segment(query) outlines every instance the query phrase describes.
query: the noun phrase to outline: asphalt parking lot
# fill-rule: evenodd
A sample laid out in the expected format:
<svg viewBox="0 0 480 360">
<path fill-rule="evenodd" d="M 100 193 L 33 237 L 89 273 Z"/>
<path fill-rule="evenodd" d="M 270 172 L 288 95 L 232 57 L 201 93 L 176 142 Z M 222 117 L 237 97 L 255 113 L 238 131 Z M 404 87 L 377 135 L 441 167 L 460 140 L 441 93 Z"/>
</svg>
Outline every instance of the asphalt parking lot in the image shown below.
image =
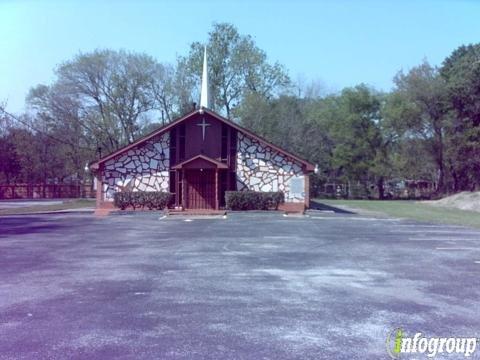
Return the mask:
<svg viewBox="0 0 480 360">
<path fill-rule="evenodd" d="M 98 218 L 88 214 L 42 215 L 0 218 L 0 359 L 388 359 L 385 345 L 387 334 L 399 326 L 412 333 L 420 331 L 430 336 L 480 336 L 480 231 L 456 226 L 423 224 L 397 219 L 376 219 L 355 215 L 312 212 L 307 216 L 283 216 L 279 213 L 236 213 L 224 218 L 191 218 L 175 217 L 159 218 L 158 214 L 121 215 Z M 443 358 L 455 360 L 455 353 Z"/>
</svg>

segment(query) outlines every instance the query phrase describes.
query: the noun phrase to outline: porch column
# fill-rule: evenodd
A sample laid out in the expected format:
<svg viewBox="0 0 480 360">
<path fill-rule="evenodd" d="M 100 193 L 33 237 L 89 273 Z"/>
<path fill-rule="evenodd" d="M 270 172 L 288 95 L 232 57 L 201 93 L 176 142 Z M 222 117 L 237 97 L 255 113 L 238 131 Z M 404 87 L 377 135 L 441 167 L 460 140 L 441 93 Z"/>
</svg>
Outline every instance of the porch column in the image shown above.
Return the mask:
<svg viewBox="0 0 480 360">
<path fill-rule="evenodd" d="M 304 201 L 305 203 L 305 207 L 308 208 L 310 207 L 310 175 L 307 173 L 305 173 L 304 176 L 304 187 L 305 197 Z"/>
<path fill-rule="evenodd" d="M 218 179 L 218 168 L 216 168 L 215 171 L 215 209 L 218 210 L 219 208 L 219 196 Z"/>
<path fill-rule="evenodd" d="M 186 196 L 186 187 L 185 174 L 185 170 L 182 168 L 182 204 L 183 209 L 186 209 L 187 205 Z"/>
<path fill-rule="evenodd" d="M 99 208 L 100 208 L 104 200 L 103 188 L 102 175 L 102 170 L 100 169 L 98 169 L 96 175 L 95 174 L 96 184 L 96 207 Z"/>
<path fill-rule="evenodd" d="M 180 195 L 179 191 L 180 185 L 179 187 L 180 181 L 180 175 L 181 175 L 179 170 L 175 170 L 175 182 L 174 186 L 175 192 L 175 207 L 177 207 L 181 205 L 179 199 L 180 201 Z"/>
</svg>

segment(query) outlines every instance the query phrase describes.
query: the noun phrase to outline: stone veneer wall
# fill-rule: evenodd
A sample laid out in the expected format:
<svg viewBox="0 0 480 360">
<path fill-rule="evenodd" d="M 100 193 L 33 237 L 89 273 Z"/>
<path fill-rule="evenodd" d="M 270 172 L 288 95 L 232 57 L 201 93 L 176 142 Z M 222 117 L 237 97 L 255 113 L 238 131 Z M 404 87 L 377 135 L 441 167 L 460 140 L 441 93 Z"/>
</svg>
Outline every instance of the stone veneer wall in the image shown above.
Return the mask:
<svg viewBox="0 0 480 360">
<path fill-rule="evenodd" d="M 103 182 L 104 199 L 107 201 L 112 201 L 114 192 L 125 190 L 128 191 L 168 191 L 169 187 L 169 133 L 167 132 L 148 141 L 116 157 L 109 160 L 105 163 Z"/>
<path fill-rule="evenodd" d="M 291 193 L 291 186 L 293 178 L 304 182 L 304 174 L 302 170 L 301 164 L 264 144 L 239 132 L 238 134 L 237 153 L 237 189 L 242 190 L 265 191 L 281 191 L 285 193 L 285 202 L 303 202 L 305 199 L 304 194 L 295 194 Z"/>
</svg>

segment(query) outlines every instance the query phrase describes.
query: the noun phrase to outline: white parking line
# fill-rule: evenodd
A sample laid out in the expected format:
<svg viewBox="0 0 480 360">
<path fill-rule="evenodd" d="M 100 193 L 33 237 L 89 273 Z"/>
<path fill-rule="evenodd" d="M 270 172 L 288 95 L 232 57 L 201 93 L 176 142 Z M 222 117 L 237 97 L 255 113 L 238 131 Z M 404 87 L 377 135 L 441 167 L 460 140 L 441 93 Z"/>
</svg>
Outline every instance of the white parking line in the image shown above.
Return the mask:
<svg viewBox="0 0 480 360">
<path fill-rule="evenodd" d="M 394 222 L 402 220 L 400 219 L 392 219 L 374 218 L 354 217 L 341 217 L 339 216 L 331 217 L 311 216 L 312 219 L 319 219 L 338 220 L 348 220 L 367 221 L 385 221 Z"/>
<path fill-rule="evenodd" d="M 433 233 L 444 234 L 442 233 L 451 234 L 474 235 L 475 235 L 480 237 L 480 233 L 479 232 L 469 231 L 446 230 L 390 230 L 390 232 L 401 233 L 429 233 L 435 234 Z"/>
<path fill-rule="evenodd" d="M 416 224 L 395 224 L 392 226 L 401 227 L 411 227 L 420 228 L 425 227 L 430 228 L 449 229 L 447 228 L 456 229 L 465 229 L 465 227 L 464 226 L 446 225 L 436 225 Z"/>
<path fill-rule="evenodd" d="M 292 236 L 263 236 L 264 239 L 288 239 L 292 238 Z"/>
<path fill-rule="evenodd" d="M 480 238 L 464 238 L 444 237 L 430 237 L 432 238 L 424 237 L 411 237 L 413 238 L 408 238 L 409 241 L 480 241 Z"/>
<path fill-rule="evenodd" d="M 480 249 L 468 247 L 436 247 L 436 250 L 472 250 L 470 251 L 478 250 L 476 251 L 480 250 Z"/>
</svg>

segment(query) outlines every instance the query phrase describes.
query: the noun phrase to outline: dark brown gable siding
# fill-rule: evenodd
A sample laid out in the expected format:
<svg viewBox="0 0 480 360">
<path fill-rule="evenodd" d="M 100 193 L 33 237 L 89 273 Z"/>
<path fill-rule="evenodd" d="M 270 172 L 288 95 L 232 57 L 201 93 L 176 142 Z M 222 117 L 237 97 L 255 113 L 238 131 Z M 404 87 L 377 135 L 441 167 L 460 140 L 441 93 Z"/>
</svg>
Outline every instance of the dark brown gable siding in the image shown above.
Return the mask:
<svg viewBox="0 0 480 360">
<path fill-rule="evenodd" d="M 210 115 L 205 113 L 204 115 L 196 114 L 190 118 L 184 121 L 186 129 L 186 154 L 185 159 L 189 159 L 197 155 L 202 154 L 219 161 L 221 160 L 221 138 L 222 124 L 219 120 L 214 118 Z M 202 138 L 202 127 L 198 125 L 201 124 L 204 118 L 205 123 L 209 125 L 205 129 L 205 139 Z"/>
</svg>

